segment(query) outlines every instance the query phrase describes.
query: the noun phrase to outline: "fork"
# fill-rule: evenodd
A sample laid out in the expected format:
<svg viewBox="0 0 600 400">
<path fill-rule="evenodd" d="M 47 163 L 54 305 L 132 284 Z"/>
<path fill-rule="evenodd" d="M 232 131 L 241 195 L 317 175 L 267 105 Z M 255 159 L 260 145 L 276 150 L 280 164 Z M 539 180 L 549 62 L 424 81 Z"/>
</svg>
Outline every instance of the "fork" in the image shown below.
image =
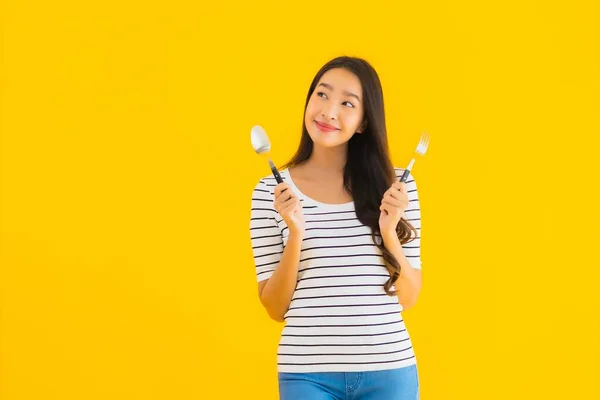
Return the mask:
<svg viewBox="0 0 600 400">
<path fill-rule="evenodd" d="M 421 136 L 420 141 L 415 150 L 419 155 L 423 156 L 428 148 L 430 138 L 429 134 L 424 132 Z M 415 158 L 413 157 L 405 171 L 400 179 L 400 182 L 406 182 L 415 162 Z"/>
</svg>

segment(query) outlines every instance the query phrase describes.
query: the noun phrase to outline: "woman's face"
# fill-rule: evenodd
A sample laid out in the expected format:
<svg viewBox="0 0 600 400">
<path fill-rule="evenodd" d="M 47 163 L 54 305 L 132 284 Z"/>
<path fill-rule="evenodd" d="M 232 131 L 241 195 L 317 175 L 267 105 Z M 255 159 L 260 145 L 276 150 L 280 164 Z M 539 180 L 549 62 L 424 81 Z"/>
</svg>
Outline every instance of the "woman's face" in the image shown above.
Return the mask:
<svg viewBox="0 0 600 400">
<path fill-rule="evenodd" d="M 358 77 L 348 70 L 341 68 L 335 68 L 329 70 L 322 76 L 309 99 L 305 113 L 305 124 L 308 132 L 315 145 L 320 145 L 324 147 L 334 147 L 346 143 L 356 132 L 362 133 L 364 129 L 361 125 L 364 113 L 363 109 L 362 86 Z"/>
</svg>

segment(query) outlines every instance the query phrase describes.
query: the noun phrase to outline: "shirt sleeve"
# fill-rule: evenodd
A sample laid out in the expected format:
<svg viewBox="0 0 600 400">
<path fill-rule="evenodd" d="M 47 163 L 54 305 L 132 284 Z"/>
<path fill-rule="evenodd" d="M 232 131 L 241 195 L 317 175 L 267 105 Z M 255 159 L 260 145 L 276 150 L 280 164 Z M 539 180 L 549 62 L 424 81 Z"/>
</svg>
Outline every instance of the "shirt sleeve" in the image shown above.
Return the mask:
<svg viewBox="0 0 600 400">
<path fill-rule="evenodd" d="M 409 201 L 408 207 L 405 211 L 405 216 L 409 223 L 417 230 L 417 237 L 402 246 L 407 259 L 413 268 L 421 269 L 421 217 L 421 213 L 417 185 L 413 176 L 410 172 L 406 184 Z M 402 176 L 404 169 L 397 168 L 396 172 L 398 179 Z"/>
<path fill-rule="evenodd" d="M 271 277 L 277 266 L 281 258 L 283 251 L 283 239 L 281 231 L 276 219 L 277 211 L 273 208 L 274 194 L 271 188 L 262 180 L 257 183 L 252 193 L 250 220 L 250 235 L 255 268 L 258 283 Z"/>
</svg>

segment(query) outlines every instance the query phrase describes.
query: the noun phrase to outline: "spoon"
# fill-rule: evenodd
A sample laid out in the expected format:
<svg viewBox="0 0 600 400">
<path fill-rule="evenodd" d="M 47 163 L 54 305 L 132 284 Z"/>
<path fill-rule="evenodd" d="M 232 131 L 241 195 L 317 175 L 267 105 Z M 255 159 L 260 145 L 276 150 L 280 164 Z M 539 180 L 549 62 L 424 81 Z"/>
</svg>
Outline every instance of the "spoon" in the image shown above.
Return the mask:
<svg viewBox="0 0 600 400">
<path fill-rule="evenodd" d="M 269 139 L 264 129 L 258 125 L 254 125 L 251 130 L 251 140 L 252 146 L 257 154 L 267 157 L 268 162 L 271 170 L 275 178 L 278 183 L 282 183 L 283 181 L 275 165 L 268 156 L 271 146 Z"/>
</svg>

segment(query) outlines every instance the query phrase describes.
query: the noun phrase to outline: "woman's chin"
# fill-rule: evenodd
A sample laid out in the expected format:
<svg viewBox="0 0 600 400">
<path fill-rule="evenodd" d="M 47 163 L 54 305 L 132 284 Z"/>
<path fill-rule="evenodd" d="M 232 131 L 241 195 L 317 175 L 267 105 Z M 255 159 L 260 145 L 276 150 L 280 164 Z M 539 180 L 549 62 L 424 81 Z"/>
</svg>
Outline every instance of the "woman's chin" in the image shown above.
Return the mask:
<svg viewBox="0 0 600 400">
<path fill-rule="evenodd" d="M 308 127 L 307 128 L 308 133 L 314 144 L 323 147 L 336 147 L 340 145 L 344 142 L 341 138 L 341 131 L 328 132 L 324 132 L 319 129 L 313 122 L 312 126 Z"/>
</svg>

